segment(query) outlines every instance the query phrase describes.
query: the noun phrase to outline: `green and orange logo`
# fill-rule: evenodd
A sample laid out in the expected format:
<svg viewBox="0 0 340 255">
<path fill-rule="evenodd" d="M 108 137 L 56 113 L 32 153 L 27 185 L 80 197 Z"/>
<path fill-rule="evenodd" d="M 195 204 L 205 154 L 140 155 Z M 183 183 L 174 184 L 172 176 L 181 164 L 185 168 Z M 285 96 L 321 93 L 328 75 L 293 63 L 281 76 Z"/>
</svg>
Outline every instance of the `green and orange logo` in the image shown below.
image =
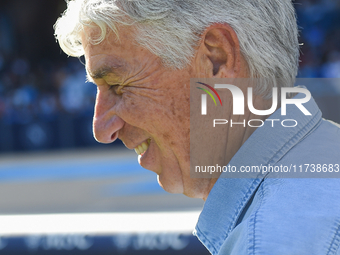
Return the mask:
<svg viewBox="0 0 340 255">
<path fill-rule="evenodd" d="M 208 88 L 212 91 L 214 92 L 214 93 L 217 97 L 218 98 L 221 105 L 222 106 L 223 106 L 222 103 L 221 99 L 219 95 L 215 89 L 209 85 L 201 82 L 197 82 L 197 83 L 207 87 Z M 196 87 L 201 90 L 202 90 L 208 94 L 213 100 L 215 104 L 216 107 L 217 105 L 216 101 L 213 95 L 206 89 L 200 87 Z"/>
</svg>

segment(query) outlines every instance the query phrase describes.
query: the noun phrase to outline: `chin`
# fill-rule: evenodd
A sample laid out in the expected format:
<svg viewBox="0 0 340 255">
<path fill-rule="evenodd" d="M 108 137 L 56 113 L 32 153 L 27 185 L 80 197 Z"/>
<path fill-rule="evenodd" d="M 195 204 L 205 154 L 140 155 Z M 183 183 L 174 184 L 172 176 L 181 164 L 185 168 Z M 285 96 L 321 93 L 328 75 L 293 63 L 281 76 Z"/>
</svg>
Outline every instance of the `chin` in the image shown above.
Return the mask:
<svg viewBox="0 0 340 255">
<path fill-rule="evenodd" d="M 164 177 L 159 175 L 157 176 L 159 185 L 167 192 L 174 194 L 183 194 L 184 192 L 182 180 L 178 181 L 174 180 L 170 180 L 167 178 L 162 178 Z"/>
<path fill-rule="evenodd" d="M 163 177 L 158 175 L 158 182 L 159 184 L 166 192 L 174 194 L 182 194 L 188 197 L 193 198 L 205 199 L 207 195 L 205 191 L 206 186 L 204 186 L 208 183 L 203 179 L 199 179 L 195 182 L 190 182 L 186 184 L 188 185 L 183 185 L 183 184 L 182 180 L 177 181 L 169 179 L 163 178 L 161 178 Z"/>
</svg>

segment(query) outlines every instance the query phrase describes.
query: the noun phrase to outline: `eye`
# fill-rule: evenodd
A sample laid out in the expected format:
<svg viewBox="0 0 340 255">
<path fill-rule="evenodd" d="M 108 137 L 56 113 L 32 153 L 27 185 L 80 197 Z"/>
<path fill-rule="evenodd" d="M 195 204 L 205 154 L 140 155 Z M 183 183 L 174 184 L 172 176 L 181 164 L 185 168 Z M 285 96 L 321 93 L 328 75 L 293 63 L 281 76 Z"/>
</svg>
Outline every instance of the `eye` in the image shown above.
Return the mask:
<svg viewBox="0 0 340 255">
<path fill-rule="evenodd" d="M 115 89 L 119 86 L 121 85 L 117 84 L 113 84 L 111 85 L 110 83 L 109 88 L 109 90 Z"/>
<path fill-rule="evenodd" d="M 122 91 L 121 91 L 123 87 L 123 85 L 119 84 L 111 84 L 113 85 L 109 85 L 109 90 L 112 90 L 115 94 L 120 95 L 122 94 Z"/>
</svg>

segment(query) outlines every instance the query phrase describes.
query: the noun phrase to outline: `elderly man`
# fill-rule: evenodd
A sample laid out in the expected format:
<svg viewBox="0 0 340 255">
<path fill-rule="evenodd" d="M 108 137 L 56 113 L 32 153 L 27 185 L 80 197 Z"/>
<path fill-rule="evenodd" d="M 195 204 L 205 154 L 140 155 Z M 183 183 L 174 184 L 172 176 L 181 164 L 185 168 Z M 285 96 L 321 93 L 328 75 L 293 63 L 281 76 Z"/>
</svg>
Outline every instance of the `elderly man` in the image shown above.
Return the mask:
<svg viewBox="0 0 340 255">
<path fill-rule="evenodd" d="M 340 254 L 340 182 L 336 179 L 319 179 L 269 178 L 268 170 L 290 166 L 302 172 L 306 170 L 306 164 L 315 170 L 321 164 L 333 172 L 339 172 L 340 154 L 340 133 L 337 127 L 321 119 L 321 114 L 313 99 L 306 101 L 301 93 L 295 97 L 295 107 L 288 107 L 286 119 L 295 118 L 296 125 L 284 125 L 283 113 L 278 110 L 270 116 L 259 113 L 270 108 L 275 111 L 276 107 L 272 100 L 272 86 L 293 86 L 298 67 L 299 49 L 297 28 L 294 9 L 290 0 L 170 0 L 166 1 L 154 0 L 75 0 L 68 2 L 68 8 L 56 24 L 56 36 L 62 49 L 71 56 L 85 56 L 88 79 L 96 84 L 98 88 L 93 123 L 94 136 L 101 143 L 111 143 L 119 137 L 129 149 L 135 149 L 141 166 L 157 173 L 160 184 L 166 191 L 204 199 L 205 205 L 196 228 L 195 233 L 212 254 Z M 241 170 L 248 166 L 261 166 L 261 174 L 243 178 L 230 178 L 221 172 L 202 178 L 192 178 L 190 174 L 190 136 L 194 132 L 190 126 L 190 103 L 196 104 L 190 94 L 190 78 L 242 79 L 251 77 L 263 78 L 267 81 L 256 85 L 252 100 L 253 108 L 248 107 L 243 114 L 244 118 L 235 129 L 237 118 L 231 114 L 234 107 L 229 107 L 224 116 L 230 116 L 231 126 L 224 126 L 218 136 L 206 131 L 204 141 L 213 141 L 207 145 L 201 143 L 206 159 L 215 159 L 222 165 Z M 221 100 L 231 106 L 231 93 L 222 96 Z M 238 87 L 242 93 L 246 91 L 246 85 L 241 83 Z M 253 120 L 267 125 L 255 125 Z M 275 121 L 282 124 L 274 127 Z"/>
</svg>

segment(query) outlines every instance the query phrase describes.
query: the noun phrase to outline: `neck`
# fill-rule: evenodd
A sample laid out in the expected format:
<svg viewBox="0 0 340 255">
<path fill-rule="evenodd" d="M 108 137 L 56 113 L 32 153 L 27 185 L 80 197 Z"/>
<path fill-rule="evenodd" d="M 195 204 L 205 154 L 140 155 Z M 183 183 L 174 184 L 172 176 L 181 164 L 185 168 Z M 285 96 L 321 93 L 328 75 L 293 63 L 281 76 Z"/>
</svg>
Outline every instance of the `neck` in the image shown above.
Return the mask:
<svg viewBox="0 0 340 255">
<path fill-rule="evenodd" d="M 257 128 L 248 126 L 248 121 L 254 119 L 263 121 L 270 116 L 261 116 L 255 115 L 248 110 L 245 115 L 233 116 L 230 113 L 230 123 L 224 127 L 225 129 L 217 135 L 215 136 L 214 143 L 214 153 L 213 158 L 217 160 L 213 163 L 218 165 L 223 166 L 228 165 L 231 160 L 237 152 L 246 141 L 253 133 Z M 259 110 L 263 110 L 271 108 L 271 100 L 265 100 L 257 95 L 254 100 L 254 107 Z M 208 183 L 207 188 L 203 197 L 203 200 L 206 200 L 211 190 L 222 173 L 216 173 L 213 178 L 207 179 Z M 232 121 L 233 125 L 230 125 Z"/>
</svg>

